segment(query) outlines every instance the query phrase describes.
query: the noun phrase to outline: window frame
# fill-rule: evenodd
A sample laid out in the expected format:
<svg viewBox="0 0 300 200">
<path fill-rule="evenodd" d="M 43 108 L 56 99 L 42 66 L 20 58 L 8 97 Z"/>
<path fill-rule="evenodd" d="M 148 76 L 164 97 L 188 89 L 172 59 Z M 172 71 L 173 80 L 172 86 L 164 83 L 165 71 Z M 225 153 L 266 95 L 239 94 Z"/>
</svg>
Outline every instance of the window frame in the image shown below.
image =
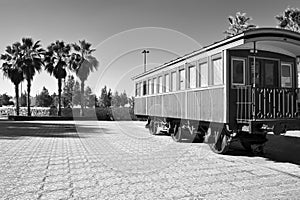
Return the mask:
<svg viewBox="0 0 300 200">
<path fill-rule="evenodd" d="M 143 87 L 142 92 L 142 96 L 146 96 L 148 93 L 147 94 L 148 90 L 147 92 L 148 88 L 147 85 L 148 81 L 147 80 L 143 80 L 142 83 L 142 89 Z"/>
<path fill-rule="evenodd" d="M 232 57 L 231 60 L 231 84 L 234 86 L 241 86 L 246 85 L 246 58 L 238 57 Z M 243 63 L 243 83 L 236 83 L 232 82 L 234 81 L 233 77 L 234 79 L 234 75 L 233 72 L 234 74 L 233 66 L 234 68 L 233 64 L 234 60 L 238 61 L 242 61 Z"/>
<path fill-rule="evenodd" d="M 198 66 L 199 70 L 198 72 L 199 74 L 199 78 L 198 83 L 199 81 L 199 87 L 202 88 L 206 88 L 210 85 L 209 78 L 209 73 L 210 75 L 209 70 L 209 66 L 207 58 L 203 60 L 198 62 Z M 203 86 L 201 83 L 202 80 L 201 75 L 202 71 L 201 69 L 201 65 L 205 65 L 206 63 L 207 69 L 207 75 L 206 73 L 207 77 L 207 80 L 206 85 Z"/>
<path fill-rule="evenodd" d="M 185 67 L 180 67 L 178 70 L 178 90 L 181 91 L 186 89 L 186 71 Z M 183 71 L 184 73 L 184 77 L 183 75 L 184 79 L 184 80 L 181 81 L 181 74 L 179 73 Z M 183 83 L 183 88 L 181 88 L 181 82 Z"/>
<path fill-rule="evenodd" d="M 135 85 L 135 97 L 138 97 L 139 95 L 139 89 L 138 91 L 139 86 L 139 82 L 136 82 Z"/>
<path fill-rule="evenodd" d="M 164 85 L 163 92 L 170 92 L 170 73 L 165 73 L 163 79 Z M 168 82 L 168 86 L 167 84 Z"/>
<path fill-rule="evenodd" d="M 171 81 L 170 86 L 171 86 L 170 91 L 173 92 L 177 91 L 177 71 L 173 71 L 169 74 L 171 74 L 171 78 L 170 76 Z M 173 80 L 173 74 L 175 74 L 175 80 Z"/>
<path fill-rule="evenodd" d="M 191 62 L 193 63 L 188 63 L 187 66 L 187 73 L 186 71 L 187 75 L 186 75 L 187 77 L 187 84 L 186 88 L 189 89 L 193 89 L 197 88 L 197 63 L 195 62 Z M 195 82 L 194 83 L 194 87 L 191 87 L 191 70 L 189 69 L 194 68 L 195 72 L 194 77 Z"/>
<path fill-rule="evenodd" d="M 156 93 L 161 94 L 163 93 L 163 75 L 159 75 L 157 79 L 158 81 L 158 92 Z"/>
<path fill-rule="evenodd" d="M 283 88 L 293 88 L 294 83 L 293 68 L 293 63 L 289 62 L 283 62 L 285 61 L 281 62 L 280 63 L 280 87 Z M 284 65 L 289 66 L 290 68 L 290 74 L 291 82 L 291 86 L 287 86 L 283 87 L 282 84 L 282 66 Z"/>
<path fill-rule="evenodd" d="M 211 79 L 212 77 L 211 84 L 213 86 L 219 86 L 224 85 L 224 65 L 222 56 L 212 56 L 211 59 Z M 214 61 L 216 61 L 219 60 L 221 61 L 222 71 L 222 83 L 220 83 L 216 84 L 215 81 L 215 70 Z"/>
<path fill-rule="evenodd" d="M 152 90 L 153 84 L 152 83 L 152 79 L 150 79 L 152 78 L 148 79 L 148 95 L 152 95 L 153 93 L 153 88 Z"/>
<path fill-rule="evenodd" d="M 154 77 L 153 80 L 153 94 L 157 94 L 158 92 L 158 86 L 157 88 L 158 84 L 158 77 Z"/>
</svg>

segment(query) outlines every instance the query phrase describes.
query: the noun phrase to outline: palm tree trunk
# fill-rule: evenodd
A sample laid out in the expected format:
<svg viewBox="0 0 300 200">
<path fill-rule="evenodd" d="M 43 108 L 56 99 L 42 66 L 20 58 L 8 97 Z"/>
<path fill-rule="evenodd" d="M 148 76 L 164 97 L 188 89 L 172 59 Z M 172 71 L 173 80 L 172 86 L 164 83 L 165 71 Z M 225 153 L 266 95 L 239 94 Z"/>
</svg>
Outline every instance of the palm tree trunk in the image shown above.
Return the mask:
<svg viewBox="0 0 300 200">
<path fill-rule="evenodd" d="M 15 85 L 15 89 L 16 103 L 16 113 L 18 117 L 19 115 L 19 84 L 17 84 Z"/>
<path fill-rule="evenodd" d="M 84 81 L 81 81 L 81 97 L 80 101 L 81 109 L 81 116 L 84 116 L 84 85 L 85 85 Z"/>
<path fill-rule="evenodd" d="M 29 79 L 27 79 L 27 116 L 31 116 L 30 105 L 31 104 L 30 97 L 31 84 L 31 80 Z"/>
<path fill-rule="evenodd" d="M 62 80 L 60 77 L 58 80 L 58 116 L 61 116 L 61 99 L 62 85 Z"/>
</svg>

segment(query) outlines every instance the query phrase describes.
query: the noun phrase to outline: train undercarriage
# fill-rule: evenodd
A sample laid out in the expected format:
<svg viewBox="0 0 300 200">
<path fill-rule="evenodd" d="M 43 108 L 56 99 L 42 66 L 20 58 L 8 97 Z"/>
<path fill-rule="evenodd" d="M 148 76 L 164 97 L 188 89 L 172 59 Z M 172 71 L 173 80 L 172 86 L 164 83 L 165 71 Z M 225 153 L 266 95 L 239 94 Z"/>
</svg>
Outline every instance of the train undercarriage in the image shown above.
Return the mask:
<svg viewBox="0 0 300 200">
<path fill-rule="evenodd" d="M 202 142 L 207 143 L 213 152 L 220 154 L 225 154 L 229 149 L 231 142 L 238 141 L 244 148 L 244 149 L 255 154 L 264 154 L 264 146 L 267 141 L 267 133 L 272 132 L 276 135 L 284 134 L 288 130 L 300 130 L 300 119 L 290 120 L 268 120 L 252 121 L 240 123 L 234 129 L 230 129 L 228 124 L 217 123 L 211 122 L 190 120 L 156 117 L 149 117 L 146 126 L 149 130 L 150 134 L 155 135 L 155 134 L 164 133 L 170 135 L 175 142 L 183 142 L 185 141 L 192 142 L 196 140 Z"/>
</svg>

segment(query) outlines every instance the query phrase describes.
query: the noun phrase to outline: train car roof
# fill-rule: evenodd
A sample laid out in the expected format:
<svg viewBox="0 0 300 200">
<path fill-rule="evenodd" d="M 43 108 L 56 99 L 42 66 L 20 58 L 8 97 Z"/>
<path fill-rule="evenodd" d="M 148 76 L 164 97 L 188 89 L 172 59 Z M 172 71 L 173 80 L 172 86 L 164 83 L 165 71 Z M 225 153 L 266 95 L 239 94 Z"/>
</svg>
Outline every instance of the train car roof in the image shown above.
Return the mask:
<svg viewBox="0 0 300 200">
<path fill-rule="evenodd" d="M 258 28 L 254 29 L 251 29 L 243 32 L 232 37 L 221 40 L 197 50 L 163 64 L 145 72 L 135 76 L 131 78 L 133 80 L 137 79 L 169 66 L 178 62 L 183 61 L 192 57 L 214 49 L 234 42 L 238 40 L 243 39 L 245 44 L 246 43 L 247 43 L 255 41 L 265 41 L 273 39 L 278 41 L 279 40 L 285 42 L 289 41 L 291 44 L 294 41 L 300 42 L 300 34 L 296 32 L 284 29 L 278 28 Z"/>
</svg>

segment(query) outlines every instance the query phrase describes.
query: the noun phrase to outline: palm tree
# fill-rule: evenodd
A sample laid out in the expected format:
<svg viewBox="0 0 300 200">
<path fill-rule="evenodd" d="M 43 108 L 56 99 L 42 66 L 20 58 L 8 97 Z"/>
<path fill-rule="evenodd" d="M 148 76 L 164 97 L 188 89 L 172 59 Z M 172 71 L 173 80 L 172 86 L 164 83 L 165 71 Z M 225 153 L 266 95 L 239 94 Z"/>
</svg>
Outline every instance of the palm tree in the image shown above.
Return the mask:
<svg viewBox="0 0 300 200">
<path fill-rule="evenodd" d="M 2 70 L 5 76 L 11 80 L 15 87 L 16 107 L 16 114 L 19 115 L 19 85 L 24 79 L 23 73 L 21 67 L 21 62 L 20 45 L 21 45 L 18 41 L 11 46 L 7 46 L 6 49 L 6 53 L 1 55 L 0 59 L 5 61 L 2 65 Z"/>
<path fill-rule="evenodd" d="M 300 10 L 297 8 L 289 8 L 289 7 L 280 15 L 275 16 L 275 17 L 278 21 L 278 27 L 281 28 L 291 30 L 296 32 L 300 32 Z"/>
<path fill-rule="evenodd" d="M 58 80 L 58 116 L 61 116 L 61 103 L 62 83 L 62 79 L 66 79 L 65 78 L 67 74 L 66 70 L 67 64 L 67 60 L 69 56 L 71 48 L 69 44 L 66 44 L 62 41 L 56 41 L 55 43 L 51 43 L 47 48 L 47 53 L 46 51 L 44 60 L 45 64 L 45 70 L 52 75 L 53 73 L 54 77 Z"/>
<path fill-rule="evenodd" d="M 79 41 L 79 44 L 72 44 L 73 49 L 74 47 L 75 53 L 72 53 L 71 58 L 69 63 L 70 65 L 70 69 L 74 71 L 81 82 L 81 99 L 80 103 L 81 107 L 81 116 L 84 116 L 84 92 L 85 82 L 87 79 L 90 73 L 94 71 L 94 69 L 97 70 L 99 64 L 96 58 L 91 55 L 95 50 L 96 49 L 91 49 L 91 44 L 87 42 L 85 40 Z"/>
<path fill-rule="evenodd" d="M 255 25 L 249 24 L 248 21 L 252 20 L 252 18 L 246 16 L 246 13 L 243 13 L 237 12 L 235 16 L 230 16 L 228 17 L 229 23 L 229 29 L 224 32 L 227 36 L 225 37 L 231 37 L 243 32 L 250 29 L 257 28 L 257 26 Z"/>
<path fill-rule="evenodd" d="M 42 68 L 40 67 L 43 65 L 43 61 L 42 56 L 44 53 L 44 49 L 41 48 L 40 41 L 38 41 L 34 43 L 33 39 L 29 38 L 22 38 L 22 43 L 20 47 L 22 56 L 21 58 L 22 60 L 22 71 L 27 82 L 27 115 L 31 117 L 30 106 L 30 98 L 31 82 L 36 72 L 40 72 Z"/>
</svg>

